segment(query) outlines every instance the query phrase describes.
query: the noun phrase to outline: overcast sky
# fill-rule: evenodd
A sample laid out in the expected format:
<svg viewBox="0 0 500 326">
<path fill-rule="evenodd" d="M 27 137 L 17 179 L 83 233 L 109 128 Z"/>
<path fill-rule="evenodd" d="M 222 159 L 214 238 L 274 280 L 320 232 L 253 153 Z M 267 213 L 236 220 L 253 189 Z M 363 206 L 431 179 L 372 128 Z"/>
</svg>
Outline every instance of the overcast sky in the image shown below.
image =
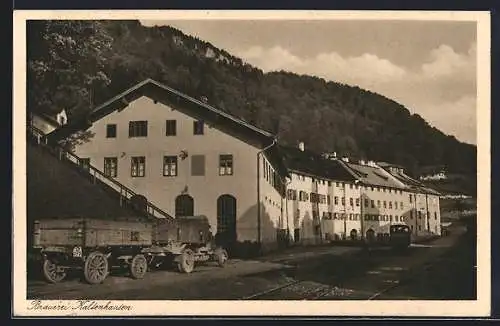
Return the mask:
<svg viewBox="0 0 500 326">
<path fill-rule="evenodd" d="M 267 72 L 281 69 L 296 73 L 313 75 L 371 90 L 384 95 L 404 105 L 412 112 L 420 114 L 432 125 L 464 142 L 476 144 L 476 22 L 402 21 L 354 21 L 350 20 L 292 21 L 278 20 L 274 21 L 212 20 L 173 20 L 169 21 L 141 21 L 145 26 L 170 25 L 189 35 L 195 36 L 216 46 Z"/>
</svg>

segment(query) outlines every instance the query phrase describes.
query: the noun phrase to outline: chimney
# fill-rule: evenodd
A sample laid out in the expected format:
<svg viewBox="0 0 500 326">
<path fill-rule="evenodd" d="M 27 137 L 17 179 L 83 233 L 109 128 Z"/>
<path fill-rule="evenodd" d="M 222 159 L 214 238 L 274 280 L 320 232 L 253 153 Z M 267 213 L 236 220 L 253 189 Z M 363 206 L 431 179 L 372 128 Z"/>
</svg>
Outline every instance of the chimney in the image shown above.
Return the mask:
<svg viewBox="0 0 500 326">
<path fill-rule="evenodd" d="M 299 142 L 298 148 L 302 151 L 304 151 L 305 147 L 304 142 Z"/>
</svg>

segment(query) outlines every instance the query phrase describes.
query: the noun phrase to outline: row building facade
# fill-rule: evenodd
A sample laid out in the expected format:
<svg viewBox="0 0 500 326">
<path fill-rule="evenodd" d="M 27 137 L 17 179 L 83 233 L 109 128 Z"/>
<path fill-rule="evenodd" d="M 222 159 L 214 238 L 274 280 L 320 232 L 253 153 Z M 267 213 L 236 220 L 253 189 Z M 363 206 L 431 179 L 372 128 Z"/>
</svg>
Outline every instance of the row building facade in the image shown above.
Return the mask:
<svg viewBox="0 0 500 326">
<path fill-rule="evenodd" d="M 439 234 L 439 197 L 416 181 L 390 166 L 382 167 L 372 162 L 351 163 L 346 159 L 330 158 L 305 150 L 303 142 L 297 147 L 286 147 L 279 144 L 275 136 L 202 101 L 190 97 L 149 78 L 95 108 L 87 117 L 68 123 L 48 134 L 49 141 L 58 142 L 79 131 L 85 130 L 94 134 L 90 140 L 75 145 L 74 152 L 80 159 L 83 166 L 90 165 L 120 182 L 173 216 L 192 215 L 204 215 L 208 217 L 214 234 L 220 243 L 229 247 L 245 242 L 258 244 L 263 251 L 271 250 L 282 244 L 296 243 L 301 244 L 317 243 L 334 239 L 363 238 L 368 230 L 377 234 L 387 234 L 390 223 L 400 222 L 410 224 L 415 235 L 419 235 L 425 231 Z M 421 211 L 425 208 L 425 222 L 412 222 L 422 220 Z"/>
</svg>

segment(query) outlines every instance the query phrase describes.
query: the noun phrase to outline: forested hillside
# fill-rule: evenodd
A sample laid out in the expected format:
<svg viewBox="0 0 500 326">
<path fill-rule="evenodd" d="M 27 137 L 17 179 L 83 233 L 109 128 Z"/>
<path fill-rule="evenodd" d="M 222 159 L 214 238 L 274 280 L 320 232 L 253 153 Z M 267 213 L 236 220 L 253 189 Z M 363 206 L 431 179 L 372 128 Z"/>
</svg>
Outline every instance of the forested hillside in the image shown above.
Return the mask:
<svg viewBox="0 0 500 326">
<path fill-rule="evenodd" d="M 359 88 L 308 76 L 301 76 L 287 72 L 265 73 L 207 42 L 185 35 L 181 31 L 168 27 L 144 27 L 137 21 L 54 21 L 50 22 L 38 21 L 28 23 L 28 109 L 54 112 L 66 107 L 71 116 L 85 114 L 94 106 L 99 104 L 143 79 L 152 78 L 197 98 L 206 97 L 209 103 L 277 134 L 282 143 L 295 146 L 299 140 L 305 142 L 307 148 L 320 152 L 334 152 L 351 157 L 394 162 L 404 166 L 414 175 L 420 167 L 430 165 L 444 165 L 450 173 L 476 173 L 476 147 L 462 143 L 432 127 L 418 115 L 413 115 L 403 106 L 385 97 Z"/>
</svg>

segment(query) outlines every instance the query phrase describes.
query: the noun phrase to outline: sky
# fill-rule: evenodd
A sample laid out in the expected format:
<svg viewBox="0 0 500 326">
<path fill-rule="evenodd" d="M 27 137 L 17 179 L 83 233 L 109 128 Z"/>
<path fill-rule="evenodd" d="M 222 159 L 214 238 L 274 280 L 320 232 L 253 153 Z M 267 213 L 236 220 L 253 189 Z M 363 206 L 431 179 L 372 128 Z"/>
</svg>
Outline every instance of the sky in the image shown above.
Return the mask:
<svg viewBox="0 0 500 326">
<path fill-rule="evenodd" d="M 221 49 L 266 72 L 280 70 L 316 76 L 374 91 L 402 104 L 412 112 L 420 115 L 433 126 L 463 142 L 476 145 L 476 22 L 451 21 L 357 20 L 276 20 L 272 21 L 232 20 L 185 20 L 153 21 L 140 21 L 145 26 L 168 25 L 208 42 Z"/>
</svg>

